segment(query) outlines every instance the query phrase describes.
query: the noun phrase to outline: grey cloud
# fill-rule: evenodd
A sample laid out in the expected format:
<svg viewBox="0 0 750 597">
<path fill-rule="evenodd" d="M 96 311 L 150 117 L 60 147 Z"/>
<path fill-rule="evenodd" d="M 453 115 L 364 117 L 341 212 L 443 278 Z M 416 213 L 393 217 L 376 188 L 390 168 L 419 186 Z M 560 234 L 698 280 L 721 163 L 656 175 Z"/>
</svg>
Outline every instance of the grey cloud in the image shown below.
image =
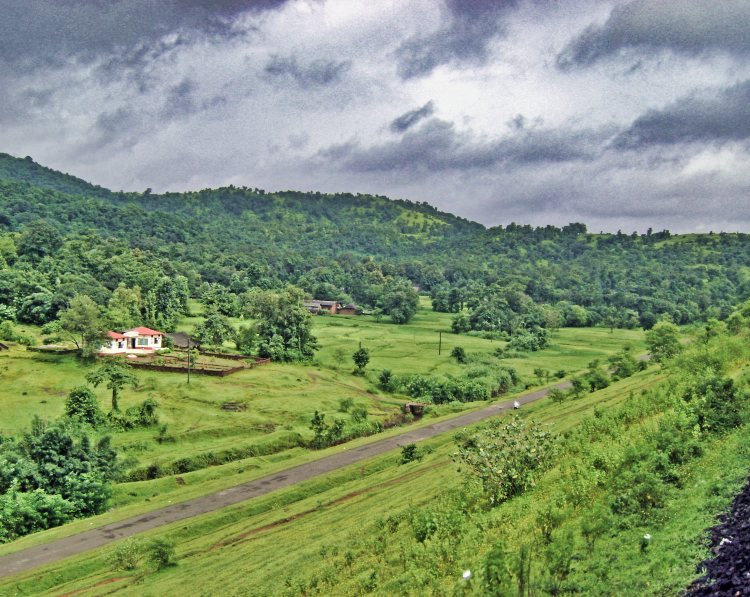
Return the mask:
<svg viewBox="0 0 750 597">
<path fill-rule="evenodd" d="M 319 59 L 311 61 L 302 65 L 295 56 L 284 57 L 276 55 L 271 57 L 264 70 L 266 74 L 275 79 L 289 78 L 302 88 L 320 87 L 329 85 L 338 82 L 351 65 L 351 61 L 339 61 Z"/>
<path fill-rule="evenodd" d="M 558 66 L 563 69 L 588 66 L 603 58 L 619 54 L 623 50 L 634 48 L 649 51 L 667 49 L 680 53 L 693 56 L 706 51 L 719 50 L 742 56 L 750 54 L 750 3 L 745 0 L 672 0 L 666 1 L 636 0 L 627 4 L 615 7 L 603 26 L 591 26 L 570 42 L 557 58 Z"/>
<path fill-rule="evenodd" d="M 694 95 L 683 98 L 660 110 L 650 110 L 635 120 L 627 130 L 618 135 L 614 142 L 616 148 L 632 149 L 654 145 L 668 145 L 695 142 L 716 142 L 750 139 L 750 79 L 726 89 L 709 94 Z"/>
<path fill-rule="evenodd" d="M 196 84 L 191 80 L 186 78 L 178 84 L 168 89 L 166 98 L 162 112 L 165 117 L 172 118 L 190 114 L 196 111 L 197 107 L 195 97 Z"/>
<path fill-rule="evenodd" d="M 271 10 L 284 4 L 288 0 L 218 0 L 133 0 L 103 3 L 86 0 L 0 0 L 0 7 L 3 17 L 0 21 L 0 62 L 26 71 L 43 66 L 59 66 L 71 58 L 87 62 L 104 54 L 112 54 L 154 41 L 169 33 L 180 31 L 199 31 L 215 34 L 228 34 L 234 17 L 243 12 Z"/>
<path fill-rule="evenodd" d="M 517 4 L 515 0 L 498 1 L 486 0 L 446 0 L 446 21 L 440 29 L 430 35 L 413 37 L 403 42 L 396 52 L 399 76 L 404 79 L 427 75 L 440 65 L 456 62 L 468 62 L 485 63 L 488 57 L 488 47 L 493 38 L 503 33 L 502 15 Z"/>
<path fill-rule="evenodd" d="M 516 166 L 554 162 L 564 162 L 593 159 L 604 141 L 611 133 L 607 131 L 556 131 L 531 129 L 499 140 L 488 142 L 474 139 L 472 135 L 456 131 L 453 123 L 434 118 L 426 122 L 417 129 L 408 131 L 399 140 L 368 148 L 361 148 L 358 144 L 350 143 L 333 146 L 321 152 L 320 156 L 338 163 L 345 169 L 364 172 L 375 171 L 419 170 L 423 171 L 470 170 L 487 168 L 500 164 Z"/>
<path fill-rule="evenodd" d="M 433 101 L 430 101 L 421 107 L 407 112 L 398 117 L 391 122 L 390 127 L 391 131 L 398 133 L 404 132 L 425 118 L 432 116 L 434 112 L 434 105 Z"/>
</svg>

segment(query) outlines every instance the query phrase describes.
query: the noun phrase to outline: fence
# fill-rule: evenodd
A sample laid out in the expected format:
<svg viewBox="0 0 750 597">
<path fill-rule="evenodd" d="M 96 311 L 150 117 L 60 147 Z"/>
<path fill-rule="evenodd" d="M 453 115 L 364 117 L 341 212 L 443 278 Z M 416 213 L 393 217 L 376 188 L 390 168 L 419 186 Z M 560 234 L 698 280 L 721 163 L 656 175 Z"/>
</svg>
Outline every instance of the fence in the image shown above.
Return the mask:
<svg viewBox="0 0 750 597">
<path fill-rule="evenodd" d="M 226 367 L 218 365 L 198 365 L 189 367 L 191 373 L 213 376 L 224 377 L 242 370 L 246 368 L 245 366 L 230 367 Z M 134 362 L 129 362 L 131 367 L 155 371 L 168 372 L 173 372 L 186 373 L 188 369 L 186 365 L 162 365 L 150 363 Z"/>
</svg>

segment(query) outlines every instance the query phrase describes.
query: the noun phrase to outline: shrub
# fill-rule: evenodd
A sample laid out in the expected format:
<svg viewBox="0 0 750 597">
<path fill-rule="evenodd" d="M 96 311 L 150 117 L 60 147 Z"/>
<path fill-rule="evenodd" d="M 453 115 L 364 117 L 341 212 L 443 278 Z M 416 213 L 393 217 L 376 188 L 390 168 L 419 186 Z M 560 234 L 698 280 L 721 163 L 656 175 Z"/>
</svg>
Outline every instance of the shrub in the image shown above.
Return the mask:
<svg viewBox="0 0 750 597">
<path fill-rule="evenodd" d="M 471 330 L 471 324 L 469 318 L 466 314 L 457 314 L 452 320 L 451 325 L 451 329 L 453 333 L 457 334 L 461 333 L 465 333 Z"/>
<path fill-rule="evenodd" d="M 564 401 L 566 397 L 566 393 L 558 388 L 552 388 L 549 392 L 548 396 L 553 403 L 560 403 Z"/>
<path fill-rule="evenodd" d="M 503 546 L 498 543 L 488 552 L 484 562 L 483 578 L 484 582 L 483 586 L 485 595 L 489 597 L 503 597 L 513 594 L 514 590 L 508 557 Z"/>
<path fill-rule="evenodd" d="M 12 489 L 7 493 L 0 496 L 0 516 L 2 520 L 0 527 L 0 543 L 5 543 L 27 534 L 61 525 L 71 520 L 76 514 L 75 506 L 69 501 L 59 495 L 48 493 L 42 489 L 37 489 L 24 493 Z"/>
<path fill-rule="evenodd" d="M 404 464 L 422 459 L 423 455 L 419 449 L 416 444 L 412 443 L 403 446 L 401 453 L 401 464 Z"/>
<path fill-rule="evenodd" d="M 345 398 L 339 400 L 339 409 L 338 407 L 339 412 L 346 413 L 351 409 L 354 404 L 353 398 L 349 397 Z"/>
<path fill-rule="evenodd" d="M 66 399 L 65 408 L 66 415 L 70 417 L 76 417 L 85 422 L 95 427 L 102 421 L 102 414 L 96 397 L 89 387 L 85 386 L 78 386 L 71 391 Z"/>
<path fill-rule="evenodd" d="M 112 553 L 109 558 L 110 566 L 115 570 L 119 570 L 128 571 L 136 569 L 143 556 L 144 548 L 143 544 L 139 539 L 130 538 L 119 544 Z"/>
<path fill-rule="evenodd" d="M 354 407 L 351 413 L 351 418 L 354 423 L 360 423 L 366 421 L 368 417 L 368 409 L 364 406 L 358 406 Z"/>
<path fill-rule="evenodd" d="M 459 463 L 465 465 L 481 485 L 485 494 L 492 505 L 498 504 L 534 486 L 538 475 L 550 466 L 556 447 L 556 440 L 550 432 L 544 430 L 538 423 L 515 416 L 507 424 L 499 419 L 490 422 L 485 428 L 464 440 L 459 446 L 459 450 L 455 457 Z"/>
<path fill-rule="evenodd" d="M 461 364 L 465 364 L 467 361 L 467 356 L 464 348 L 460 346 L 455 346 L 451 352 L 451 357 L 456 359 L 457 363 Z"/>
<path fill-rule="evenodd" d="M 149 562 L 154 566 L 156 570 L 161 570 L 167 567 L 176 565 L 176 557 L 174 545 L 170 542 L 164 539 L 155 539 L 149 543 L 146 549 L 146 556 Z"/>
<path fill-rule="evenodd" d="M 352 358 L 356 367 L 356 373 L 360 375 L 364 373 L 365 368 L 369 362 L 370 359 L 369 352 L 366 348 L 361 347 L 353 353 Z"/>
<path fill-rule="evenodd" d="M 9 320 L 5 320 L 0 323 L 0 340 L 9 341 L 13 342 L 18 340 L 19 336 L 15 329 L 13 323 Z"/>
<path fill-rule="evenodd" d="M 395 377 L 390 370 L 384 368 L 379 375 L 378 380 L 378 384 L 381 390 L 388 392 L 394 392 L 397 387 L 397 381 Z"/>
</svg>

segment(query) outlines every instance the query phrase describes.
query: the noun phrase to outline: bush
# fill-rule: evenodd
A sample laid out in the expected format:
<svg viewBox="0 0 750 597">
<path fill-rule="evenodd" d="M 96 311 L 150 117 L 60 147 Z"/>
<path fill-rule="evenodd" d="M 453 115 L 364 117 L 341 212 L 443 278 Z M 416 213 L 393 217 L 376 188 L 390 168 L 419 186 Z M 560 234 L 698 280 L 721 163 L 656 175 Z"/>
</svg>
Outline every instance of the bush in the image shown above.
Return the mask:
<svg viewBox="0 0 750 597">
<path fill-rule="evenodd" d="M 76 513 L 76 508 L 72 503 L 59 495 L 48 493 L 42 489 L 37 489 L 24 493 L 12 490 L 0 497 L 0 518 L 3 522 L 0 526 L 0 543 L 5 543 L 27 534 L 61 525 L 73 519 Z"/>
<path fill-rule="evenodd" d="M 361 347 L 353 353 L 352 358 L 356 367 L 356 373 L 360 375 L 364 373 L 365 368 L 369 362 L 370 359 L 369 352 L 366 348 Z"/>
<path fill-rule="evenodd" d="M 456 359 L 457 363 L 461 364 L 465 364 L 467 361 L 467 356 L 464 348 L 459 346 L 455 346 L 451 352 L 451 357 Z"/>
<path fill-rule="evenodd" d="M 154 566 L 156 570 L 161 570 L 167 567 L 176 565 L 176 556 L 174 546 L 172 543 L 164 539 L 155 539 L 149 543 L 146 549 L 146 557 L 150 563 Z"/>
<path fill-rule="evenodd" d="M 350 415 L 351 418 L 354 423 L 358 423 L 365 422 L 368 417 L 368 409 L 364 406 L 358 406 L 354 407 Z"/>
<path fill-rule="evenodd" d="M 103 417 L 96 397 L 89 387 L 85 386 L 78 386 L 71 391 L 66 399 L 65 408 L 65 414 L 70 417 L 76 417 L 82 421 L 87 423 L 94 427 L 101 423 Z"/>
<path fill-rule="evenodd" d="M 423 454 L 419 449 L 416 444 L 412 443 L 403 446 L 401 453 L 401 464 L 405 464 L 411 462 L 420 460 L 423 458 Z"/>
<path fill-rule="evenodd" d="M 453 333 L 457 334 L 461 333 L 465 333 L 471 330 L 471 324 L 469 319 L 466 314 L 457 314 L 452 320 L 451 325 L 451 329 Z"/>
<path fill-rule="evenodd" d="M 553 403 L 560 403 L 564 401 L 566 397 L 566 393 L 558 388 L 552 388 L 549 392 L 548 396 Z"/>
<path fill-rule="evenodd" d="M 538 475 L 549 467 L 556 449 L 556 442 L 554 436 L 532 420 L 524 420 L 515 415 L 508 423 L 498 420 L 492 420 L 485 428 L 462 441 L 456 456 L 459 463 L 466 466 L 480 484 L 491 504 L 496 505 L 534 486 Z"/>
<path fill-rule="evenodd" d="M 338 408 L 339 412 L 346 413 L 351 409 L 354 404 L 353 398 L 349 397 L 345 398 L 339 400 L 339 406 Z"/>
<path fill-rule="evenodd" d="M 394 392 L 397 387 L 397 381 L 395 377 L 390 370 L 384 368 L 379 375 L 378 380 L 378 384 L 381 390 L 388 392 Z"/>
<path fill-rule="evenodd" d="M 17 333 L 13 324 L 10 320 L 5 320 L 0 323 L 0 340 L 9 341 L 13 342 L 18 340 L 19 334 Z"/>
<path fill-rule="evenodd" d="M 142 542 L 137 539 L 131 538 L 125 540 L 117 546 L 110 556 L 109 561 L 111 567 L 116 570 L 130 571 L 136 569 L 144 554 L 144 547 Z"/>
</svg>

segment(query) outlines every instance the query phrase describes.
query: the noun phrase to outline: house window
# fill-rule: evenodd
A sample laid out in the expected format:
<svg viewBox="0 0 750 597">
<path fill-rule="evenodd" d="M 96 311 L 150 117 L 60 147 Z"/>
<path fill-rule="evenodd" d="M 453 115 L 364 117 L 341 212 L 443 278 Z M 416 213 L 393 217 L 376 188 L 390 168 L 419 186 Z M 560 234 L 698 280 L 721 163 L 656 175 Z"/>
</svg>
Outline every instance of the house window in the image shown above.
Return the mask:
<svg viewBox="0 0 750 597">
<path fill-rule="evenodd" d="M 137 346 L 148 346 L 149 344 L 149 339 L 146 337 L 138 337 L 137 340 Z"/>
</svg>

